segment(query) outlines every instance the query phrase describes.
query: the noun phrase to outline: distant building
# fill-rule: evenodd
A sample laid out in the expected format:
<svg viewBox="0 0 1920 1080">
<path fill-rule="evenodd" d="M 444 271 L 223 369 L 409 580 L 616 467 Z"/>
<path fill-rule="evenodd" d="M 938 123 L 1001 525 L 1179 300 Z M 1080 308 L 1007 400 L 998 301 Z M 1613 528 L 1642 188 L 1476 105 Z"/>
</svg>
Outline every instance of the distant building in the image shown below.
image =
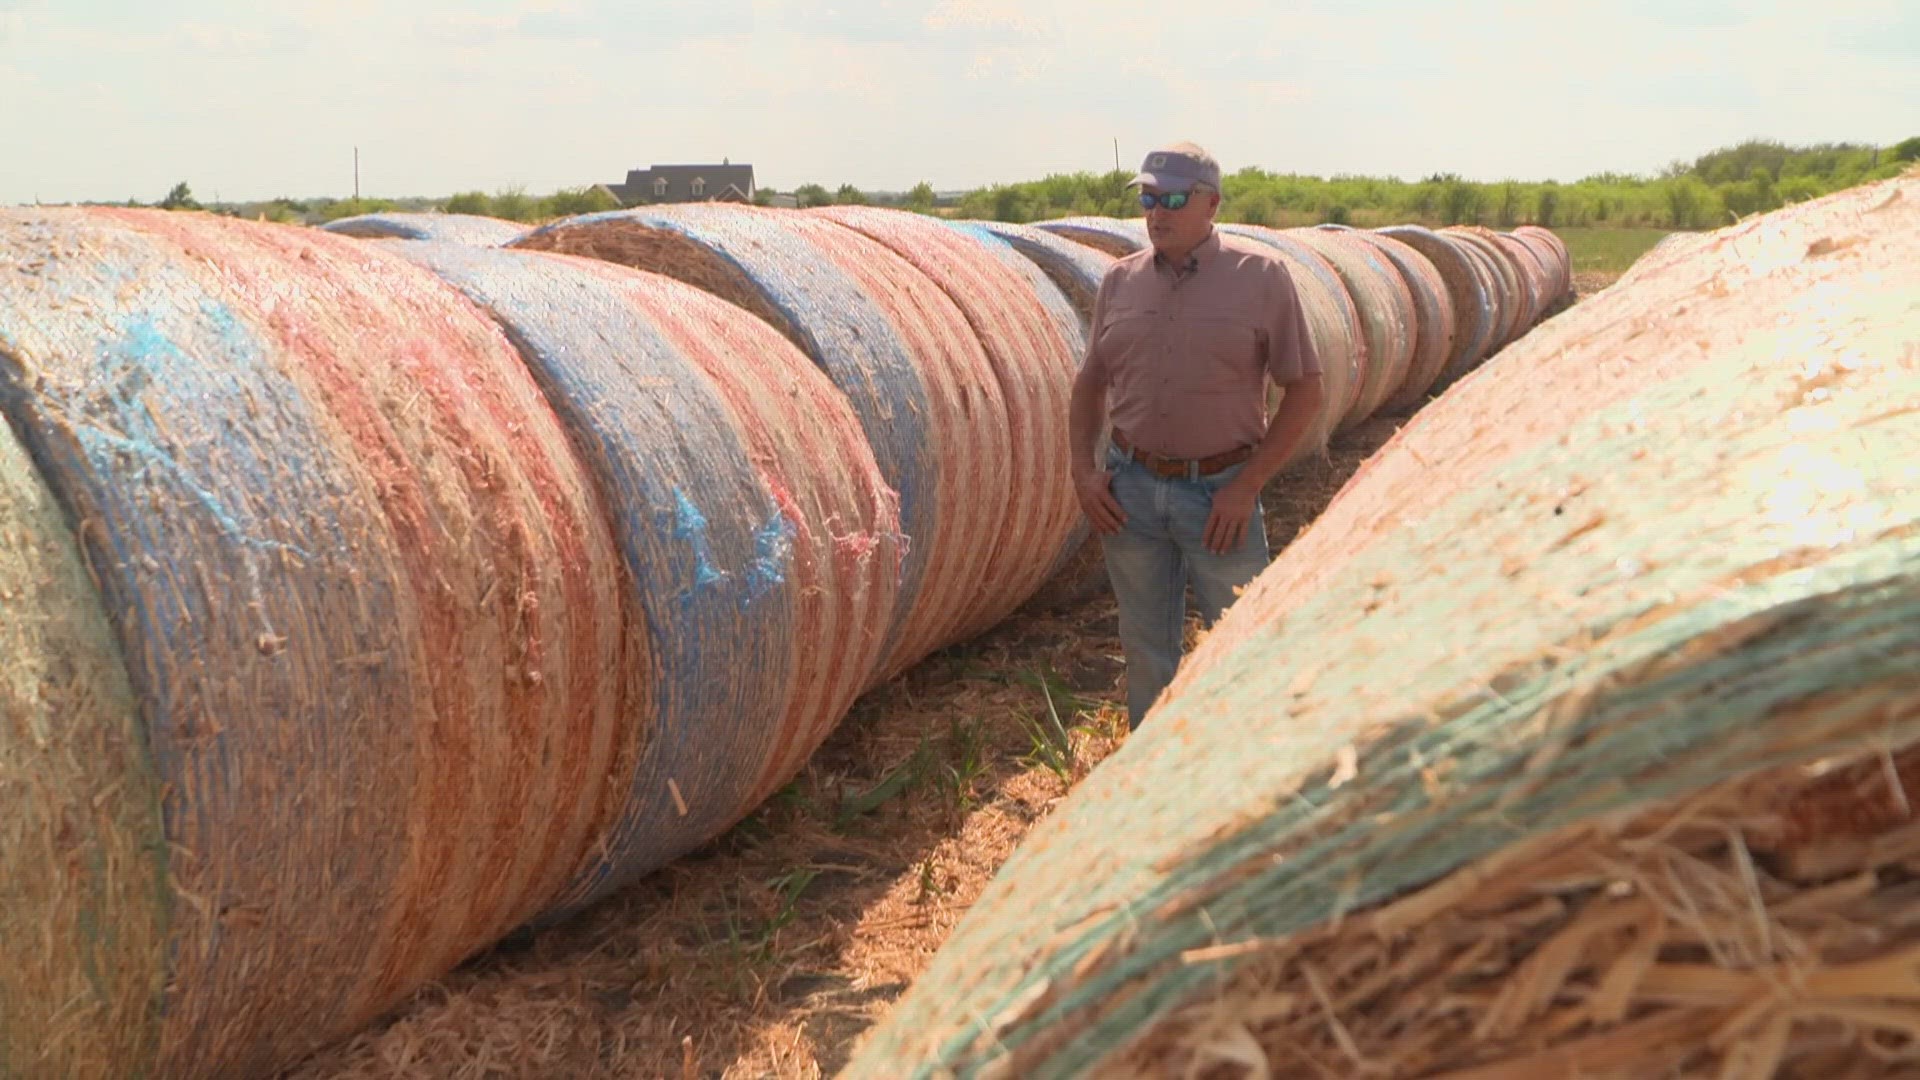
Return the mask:
<svg viewBox="0 0 1920 1080">
<path fill-rule="evenodd" d="M 724 160 L 719 165 L 657 165 L 645 170 L 629 170 L 625 182 L 604 185 L 624 205 L 717 201 L 751 203 L 755 191 L 753 167 L 749 165 L 734 165 Z"/>
</svg>

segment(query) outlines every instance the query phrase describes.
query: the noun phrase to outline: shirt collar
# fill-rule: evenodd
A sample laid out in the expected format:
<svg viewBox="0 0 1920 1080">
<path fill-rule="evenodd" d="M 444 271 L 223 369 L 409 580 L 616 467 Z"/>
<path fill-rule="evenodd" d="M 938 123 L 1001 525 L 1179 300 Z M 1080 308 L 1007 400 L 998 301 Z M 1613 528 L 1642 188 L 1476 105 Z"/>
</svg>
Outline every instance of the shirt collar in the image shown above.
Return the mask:
<svg viewBox="0 0 1920 1080">
<path fill-rule="evenodd" d="M 1176 269 L 1191 273 L 1207 265 L 1221 249 L 1220 233 L 1217 227 L 1210 229 L 1208 236 L 1204 239 L 1190 252 L 1185 265 Z M 1160 269 L 1175 269 L 1156 249 L 1153 256 L 1154 265 Z"/>
</svg>

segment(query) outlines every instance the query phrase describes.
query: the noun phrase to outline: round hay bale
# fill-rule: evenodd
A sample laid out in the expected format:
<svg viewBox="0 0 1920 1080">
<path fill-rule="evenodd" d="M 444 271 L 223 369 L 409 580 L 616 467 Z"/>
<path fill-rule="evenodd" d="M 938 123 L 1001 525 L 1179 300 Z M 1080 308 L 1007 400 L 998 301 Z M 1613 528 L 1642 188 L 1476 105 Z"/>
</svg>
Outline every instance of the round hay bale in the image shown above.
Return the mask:
<svg viewBox="0 0 1920 1080">
<path fill-rule="evenodd" d="M 1616 280 L 1615 284 L 1629 283 L 1645 274 L 1671 266 L 1680 260 L 1691 257 L 1693 251 L 1712 242 L 1713 233 L 1673 232 L 1664 236 L 1651 248 L 1641 256 Z"/>
<path fill-rule="evenodd" d="M 993 237 L 1001 246 L 988 245 L 999 254 L 1003 247 L 1044 274 L 1067 304 L 1071 323 L 1068 328 L 1076 369 L 1087 353 L 1098 287 L 1116 260 L 1103 252 L 1026 225 L 987 221 L 945 221 L 950 227 L 985 240 Z M 1090 571 L 1097 571 L 1104 583 L 1104 571 L 1098 548 L 1087 548 L 1093 532 L 1085 516 L 1076 514 L 1073 530 L 1042 591 L 1048 596 L 1035 595 L 1033 603 L 1058 605 L 1070 598 L 1084 598 Z M 1059 305 L 1049 302 L 1049 309 L 1059 318 Z M 1063 574 L 1073 579 L 1053 588 Z M 1100 435 L 1103 444 L 1109 433 L 1104 425 Z M 1047 290 L 1035 288 L 1044 296 L 1052 297 Z"/>
<path fill-rule="evenodd" d="M 1151 245 L 1143 220 L 1094 216 L 1074 216 L 1033 223 L 1036 229 L 1068 239 L 1117 258 L 1148 249 Z"/>
<path fill-rule="evenodd" d="M 1527 243 L 1509 234 L 1496 233 L 1494 238 L 1520 270 L 1527 304 L 1527 317 L 1523 333 L 1528 332 L 1543 319 L 1554 290 L 1550 268 L 1542 260 L 1539 253 Z"/>
<path fill-rule="evenodd" d="M 1379 232 L 1357 231 L 1355 235 L 1376 247 L 1396 269 L 1407 286 L 1415 316 L 1412 351 L 1409 366 L 1398 390 L 1377 411 L 1406 414 L 1419 406 L 1438 379 L 1452 353 L 1457 329 L 1449 286 L 1431 260 L 1410 245 Z"/>
<path fill-rule="evenodd" d="M 1506 248 L 1495 239 L 1492 230 L 1477 226 L 1449 226 L 1442 230 L 1443 234 L 1469 245 L 1483 257 L 1497 283 L 1495 292 L 1500 321 L 1489 352 L 1498 351 L 1519 337 L 1529 327 L 1530 303 L 1522 271 Z"/>
<path fill-rule="evenodd" d="M 111 626 L 69 522 L 5 418 L 0 414 L 0 879 L 10 883 L 0 901 L 0 1061 L 27 1063 L 48 1075 L 102 1080 L 137 1074 L 152 1061 L 158 1033 L 172 907 L 159 779 L 140 730 L 137 703 Z M 0 320 L 0 357 L 13 352 L 9 322 Z"/>
<path fill-rule="evenodd" d="M 1068 404 L 1080 353 L 1062 321 L 1063 312 L 1050 309 L 1046 298 L 1061 299 L 1058 291 L 1034 267 L 997 239 L 983 240 L 948 227 L 933 218 L 906 211 L 866 206 L 833 206 L 806 211 L 834 221 L 882 243 L 933 281 L 965 316 L 988 361 L 1006 408 L 1010 438 L 1001 450 L 1007 461 L 1011 499 L 981 577 L 978 603 L 953 635 L 956 640 L 968 639 L 1000 622 L 1034 592 L 1058 563 L 1086 520 L 1074 492 L 1068 431 Z"/>
<path fill-rule="evenodd" d="M 1570 253 L 1563 239 L 1551 229 L 1532 224 L 1517 226 L 1513 231 L 1514 235 L 1538 241 L 1550 249 L 1553 257 L 1551 264 L 1555 270 L 1557 284 L 1562 297 L 1571 296 L 1573 290 L 1571 260 Z"/>
<path fill-rule="evenodd" d="M 1278 253 L 1287 268 L 1301 304 L 1322 368 L 1322 400 L 1313 424 L 1292 460 L 1303 460 L 1308 454 L 1323 454 L 1357 398 L 1364 376 L 1367 354 L 1359 314 L 1347 289 L 1330 263 L 1310 247 L 1267 227 L 1224 223 L 1218 226 L 1222 233 L 1263 244 Z M 1275 387 L 1271 406 L 1276 409 L 1285 394 Z"/>
<path fill-rule="evenodd" d="M 529 226 L 517 222 L 479 215 L 421 212 L 386 212 L 360 215 L 339 219 L 320 225 L 322 230 L 365 239 L 396 239 L 439 240 L 479 246 L 500 246 L 508 243 L 525 232 Z"/>
<path fill-rule="evenodd" d="M 1346 418 L 1349 426 L 1371 417 L 1401 387 L 1412 364 L 1418 316 L 1407 283 L 1390 261 L 1367 238 L 1363 230 L 1335 231 L 1308 228 L 1285 230 L 1318 252 L 1336 269 L 1355 304 L 1367 345 L 1368 364 L 1359 397 Z"/>
<path fill-rule="evenodd" d="M 884 656 L 871 681 L 884 682 L 948 643 L 980 606 L 987 560 L 1014 497 L 1008 465 L 1010 438 L 1005 400 L 983 349 L 960 310 L 931 280 L 884 245 L 838 223 L 807 213 L 722 204 L 690 204 L 574 217 L 542 227 L 515 241 L 513 247 L 579 254 L 680 279 L 742 307 L 772 324 L 820 366 L 851 402 L 886 481 L 899 495 L 901 528 L 908 541 L 894 618 L 884 630 Z"/>
<path fill-rule="evenodd" d="M 1550 315 L 1562 309 L 1571 298 L 1572 286 L 1570 261 L 1562 241 L 1549 231 L 1535 226 L 1519 226 L 1507 234 L 1527 245 L 1548 273 L 1547 308 Z"/>
<path fill-rule="evenodd" d="M 0 214 L 0 259 L 29 271 L 0 275 L 0 405 L 73 521 L 121 645 L 165 802 L 168 886 L 174 894 L 166 994 L 149 1074 L 264 1074 L 359 1026 L 536 912 L 572 874 L 604 827 L 629 723 L 619 559 L 588 476 L 510 343 L 473 305 L 385 248 L 318 231 L 163 211 L 101 209 Z"/>
<path fill-rule="evenodd" d="M 1458 372 L 1450 370 L 1443 374 L 1442 383 L 1450 382 L 1464 376 L 1468 371 L 1499 351 L 1502 346 L 1502 337 L 1508 325 L 1516 318 L 1514 293 L 1508 289 L 1501 267 L 1505 257 L 1489 251 L 1485 240 L 1443 230 L 1438 233 L 1456 247 L 1466 258 L 1480 284 L 1483 293 L 1487 298 L 1492 317 L 1485 348 L 1472 364 Z"/>
<path fill-rule="evenodd" d="M 1374 462 L 1418 459 L 1437 493 L 1421 526 L 1357 535 L 1323 517 L 1309 530 L 1343 553 L 1306 592 L 1272 585 L 1314 558 L 1295 543 L 1206 639 L 1145 725 L 1034 829 L 841 1075 L 851 1079 L 956 1075 L 1151 1077 L 1209 1075 L 1249 1061 L 1273 1074 L 1432 1077 L 1883 1075 L 1914 1029 L 1910 786 L 1920 779 L 1920 476 L 1920 179 L 1869 186 L 1766 216 L 1731 243 L 1583 303 L 1418 415 Z M 1394 503 L 1401 491 L 1377 465 L 1348 483 L 1338 505 Z M 1406 626 L 1446 625 L 1453 647 L 1436 649 Z"/>
<path fill-rule="evenodd" d="M 1482 355 L 1473 368 L 1503 347 L 1500 338 L 1501 328 L 1515 317 L 1516 297 L 1506 289 L 1499 256 L 1488 251 L 1484 243 L 1468 238 L 1455 238 L 1457 243 L 1472 265 L 1481 282 L 1483 290 L 1493 301 L 1493 310 L 1496 320 L 1486 353 Z M 1471 367 L 1458 373 L 1448 372 L 1445 376 L 1448 381 L 1466 377 L 1474 369 Z"/>
<path fill-rule="evenodd" d="M 1550 243 L 1536 235 L 1516 231 L 1501 235 L 1525 248 L 1530 258 L 1540 270 L 1539 320 L 1544 320 L 1563 310 L 1569 301 L 1567 282 L 1563 282 L 1558 253 Z"/>
<path fill-rule="evenodd" d="M 1378 232 L 1410 247 L 1424 257 L 1444 282 L 1454 323 L 1452 342 L 1440 373 L 1427 389 L 1432 390 L 1444 385 L 1476 365 L 1489 351 L 1496 323 L 1494 301 L 1489 290 L 1490 281 L 1483 279 L 1481 272 L 1461 244 L 1441 234 L 1417 225 L 1385 227 Z"/>
<path fill-rule="evenodd" d="M 485 250 L 440 243 L 403 242 L 396 253 L 436 273 L 496 319 L 521 351 L 604 494 L 625 559 L 634 610 L 645 622 L 647 701 L 635 700 L 633 729 L 649 735 L 623 785 L 629 794 L 594 859 L 557 900 L 549 917 L 564 917 L 721 834 L 785 782 L 844 714 L 878 663 L 881 632 L 893 614 L 899 555 L 897 511 L 847 400 L 812 362 L 764 322 L 684 283 L 594 260 L 512 249 Z"/>
<path fill-rule="evenodd" d="M 1081 341 L 1076 348 L 1084 356 L 1086 338 L 1090 332 L 1096 295 L 1100 284 L 1116 259 L 1105 251 L 1072 241 L 1032 226 L 980 220 L 947 221 L 950 226 L 976 235 L 985 234 L 1000 238 L 1021 255 L 1034 263 L 1066 296 L 1077 315 Z"/>
</svg>

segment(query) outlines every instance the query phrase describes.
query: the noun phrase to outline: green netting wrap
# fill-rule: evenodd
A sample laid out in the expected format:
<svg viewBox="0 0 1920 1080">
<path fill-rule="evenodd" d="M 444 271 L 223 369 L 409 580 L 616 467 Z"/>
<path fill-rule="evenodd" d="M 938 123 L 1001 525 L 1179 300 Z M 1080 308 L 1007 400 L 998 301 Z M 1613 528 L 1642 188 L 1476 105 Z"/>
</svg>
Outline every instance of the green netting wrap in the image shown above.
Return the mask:
<svg viewBox="0 0 1920 1080">
<path fill-rule="evenodd" d="M 1920 1025 L 1920 931 L 1911 915 L 1920 839 L 1905 793 L 1920 788 L 1920 276 L 1920 177 L 1860 188 L 1746 222 L 1541 326 L 1417 415 L 1228 612 L 1136 734 L 1033 831 L 845 1073 L 846 1078 L 1142 1076 L 1615 1077 L 1837 1075 L 1876 1052 L 1912 1055 Z"/>
</svg>

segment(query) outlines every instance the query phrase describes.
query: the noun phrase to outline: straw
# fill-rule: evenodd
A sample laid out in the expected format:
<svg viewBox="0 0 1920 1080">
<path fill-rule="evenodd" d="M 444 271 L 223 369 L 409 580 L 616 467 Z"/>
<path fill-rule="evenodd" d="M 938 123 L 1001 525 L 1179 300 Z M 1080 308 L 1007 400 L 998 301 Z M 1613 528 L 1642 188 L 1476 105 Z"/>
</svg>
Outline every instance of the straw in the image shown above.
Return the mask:
<svg viewBox="0 0 1920 1080">
<path fill-rule="evenodd" d="M 0 316 L 11 338 L 2 407 L 74 520 L 127 661 L 165 802 L 174 915 L 165 1026 L 153 1070 L 167 1076 L 216 1066 L 235 1074 L 263 1071 L 359 1025 L 534 912 L 579 860 L 600 822 L 620 701 L 618 562 L 585 476 L 510 345 L 479 312 L 379 247 L 324 233 L 193 214 L 100 209 L 7 214 L 0 247 L 38 273 L 8 275 Z"/>
<path fill-rule="evenodd" d="M 1498 284 L 1500 322 L 1488 351 L 1495 352 L 1510 344 L 1531 326 L 1531 303 L 1525 280 L 1511 253 L 1496 238 L 1492 230 L 1477 226 L 1448 226 L 1441 233 L 1467 246 L 1483 258 Z"/>
<path fill-rule="evenodd" d="M 1413 347 L 1407 358 L 1407 372 L 1397 391 L 1381 403 L 1377 413 L 1411 413 L 1439 378 L 1453 349 L 1453 299 L 1433 262 L 1416 249 L 1383 233 L 1355 229 L 1354 237 L 1376 248 L 1400 274 L 1413 310 Z"/>
<path fill-rule="evenodd" d="M 837 720 L 870 673 L 891 608 L 898 551 L 877 532 L 895 533 L 890 501 L 847 406 L 791 344 L 743 311 L 680 283 L 585 259 L 408 242 L 394 249 L 459 289 L 505 327 L 578 444 L 610 510 L 649 655 L 634 667 L 651 673 L 644 701 L 634 701 L 627 729 L 637 735 L 616 821 L 547 915 L 561 919 L 707 841 L 745 816 Z"/>
<path fill-rule="evenodd" d="M 1431 230 L 1414 225 L 1384 227 L 1379 233 L 1413 249 L 1426 259 L 1444 282 L 1454 326 L 1452 341 L 1440 371 L 1428 390 L 1442 390 L 1481 362 L 1489 350 L 1495 322 L 1495 300 L 1469 256 L 1459 243 Z"/>
<path fill-rule="evenodd" d="M 1059 236 L 1117 258 L 1149 249 L 1150 243 L 1143 220 L 1084 215 L 1047 220 L 1033 223 L 1036 229 Z"/>
<path fill-rule="evenodd" d="M 1536 228 L 1521 227 L 1505 235 L 1525 246 L 1544 272 L 1542 318 L 1548 318 L 1569 306 L 1573 299 L 1570 263 L 1565 259 L 1557 238 L 1547 231 Z"/>
<path fill-rule="evenodd" d="M 822 367 L 853 405 L 887 484 L 899 493 L 901 527 L 907 541 L 898 605 L 874 683 L 885 681 L 949 642 L 979 594 L 982 570 L 1007 511 L 1007 409 L 987 359 L 960 311 L 929 279 L 883 245 L 835 223 L 803 212 L 704 204 L 587 215 L 548 225 L 515 242 L 515 247 L 578 254 L 672 276 L 741 306 L 769 321 Z"/>
<path fill-rule="evenodd" d="M 1373 415 L 1403 385 L 1412 362 L 1417 328 L 1417 311 L 1405 280 L 1363 230 L 1338 231 L 1308 228 L 1283 231 L 1312 248 L 1332 265 L 1354 300 L 1367 346 L 1368 365 L 1358 399 L 1348 413 L 1347 423 L 1357 423 Z"/>
<path fill-rule="evenodd" d="M 1322 369 L 1322 397 L 1314 418 L 1288 465 L 1314 456 L 1324 460 L 1331 440 L 1357 393 L 1364 372 L 1365 344 L 1358 327 L 1359 317 L 1352 300 L 1331 266 L 1311 249 L 1265 227 L 1224 224 L 1219 227 L 1225 235 L 1251 241 L 1279 256 L 1293 284 Z M 1270 386 L 1269 396 L 1273 410 L 1284 400 L 1284 390 Z"/>
<path fill-rule="evenodd" d="M 1518 226 L 1511 231 L 1515 237 L 1537 244 L 1549 257 L 1545 260 L 1554 272 L 1555 288 L 1554 306 L 1562 308 L 1572 300 L 1573 290 L 1571 258 L 1570 253 L 1563 239 L 1551 229 L 1531 224 Z"/>
<path fill-rule="evenodd" d="M 1711 242 L 1712 234 L 1681 232 L 1672 232 L 1664 236 L 1642 255 L 1616 280 L 1616 284 L 1631 282 L 1644 274 L 1675 264 L 1679 260 L 1689 257 L 1693 251 Z"/>
<path fill-rule="evenodd" d="M 1554 286 L 1549 265 L 1542 261 L 1540 254 L 1527 243 L 1509 234 L 1496 233 L 1494 239 L 1509 256 L 1520 271 L 1528 303 L 1527 327 L 1531 328 L 1544 318 L 1547 307 L 1553 298 Z"/>
<path fill-rule="evenodd" d="M 981 572 L 978 600 L 951 637 L 963 641 L 998 623 L 1028 599 L 1084 537 L 1085 517 L 1076 500 L 1071 476 L 1067 405 L 1082 349 L 1076 335 L 1069 336 L 1047 298 L 1060 296 L 1047 279 L 998 239 L 979 239 L 912 212 L 873 207 L 839 206 L 810 210 L 882 243 L 940 287 L 964 315 L 986 356 L 1006 406 L 1010 438 L 1001 451 L 1006 458 L 1010 485 L 1003 527 Z"/>
<path fill-rule="evenodd" d="M 7 883 L 0 895 L 0 1075 L 49 1075 L 99 1080 L 135 1074 L 151 1061 L 156 1049 L 171 907 L 157 778 L 138 724 L 136 703 L 113 632 L 68 519 L 4 417 L 0 417 L 0 659 L 0 880 Z M 0 370 L 17 367 L 17 340 L 0 323 Z"/>
<path fill-rule="evenodd" d="M 976 234 L 984 233 L 1001 238 L 1038 267 L 1065 294 L 1077 315 L 1082 339 L 1090 333 L 1095 299 L 1099 286 L 1115 260 L 1114 256 L 1031 226 L 980 220 L 948 221 L 951 227 Z"/>
<path fill-rule="evenodd" d="M 1033 831 L 843 1076 L 1202 1076 L 1228 1053 L 1282 1076 L 1770 1075 L 1769 1061 L 1845 1047 L 1904 1049 L 1920 1026 L 1920 928 L 1894 914 L 1911 903 L 1904 866 L 1920 849 L 1904 790 L 1920 769 L 1920 424 L 1920 179 L 1866 186 L 1741 225 L 1674 269 L 1583 302 L 1424 409 L 1209 633 L 1143 728 Z M 1365 525 L 1353 509 L 1398 502 L 1394 464 L 1437 449 L 1417 527 Z"/>
<path fill-rule="evenodd" d="M 1413 346 L 1407 371 L 1398 390 L 1383 403 L 1378 411 L 1405 414 L 1416 408 L 1437 380 L 1453 348 L 1456 329 L 1452 301 L 1445 282 L 1431 260 L 1409 245 L 1378 232 L 1358 231 L 1357 235 L 1378 249 L 1399 273 L 1407 287 L 1414 314 Z"/>
</svg>

